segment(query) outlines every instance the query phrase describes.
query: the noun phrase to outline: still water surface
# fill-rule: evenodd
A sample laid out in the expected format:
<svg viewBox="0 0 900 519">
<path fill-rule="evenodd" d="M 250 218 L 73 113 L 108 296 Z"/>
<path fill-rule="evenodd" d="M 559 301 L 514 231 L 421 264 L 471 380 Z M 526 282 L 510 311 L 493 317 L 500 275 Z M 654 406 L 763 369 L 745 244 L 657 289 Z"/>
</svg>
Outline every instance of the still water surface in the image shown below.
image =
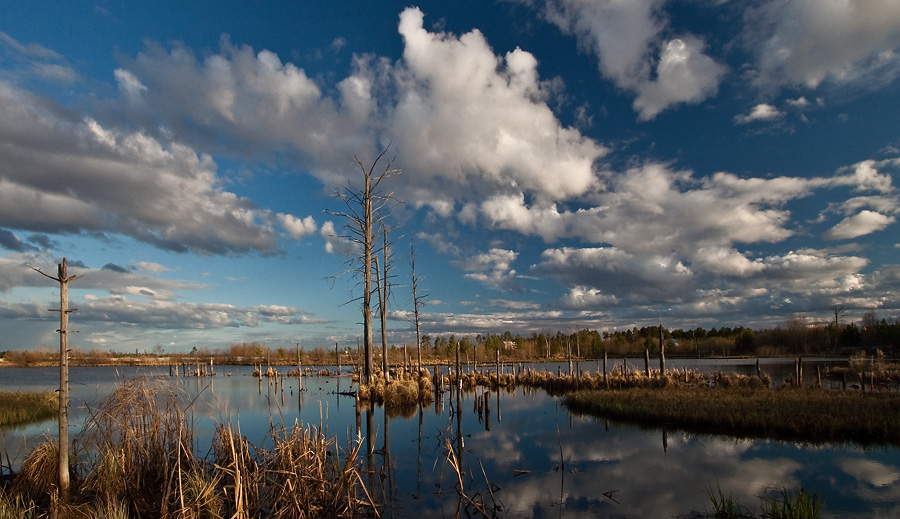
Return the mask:
<svg viewBox="0 0 900 519">
<path fill-rule="evenodd" d="M 570 414 L 558 399 L 543 392 L 519 388 L 512 392 L 489 393 L 484 390 L 445 397 L 428 408 L 412 410 L 409 416 L 386 417 L 380 407 L 360 413 L 364 437 L 370 420 L 374 471 L 363 476 L 367 486 L 387 506 L 384 516 L 399 518 L 456 516 L 459 500 L 445 455 L 446 440 L 461 448 L 467 494 L 479 493 L 490 504 L 490 489 L 502 508 L 501 517 L 596 517 L 603 518 L 690 517 L 712 511 L 706 489 L 717 486 L 758 514 L 761 494 L 768 488 L 804 489 L 824 497 L 824 518 L 900 518 L 900 449 L 893 447 L 864 448 L 854 445 L 808 445 L 786 442 L 688 434 L 678 430 L 648 429 Z M 163 368 L 71 368 L 72 435 L 77 437 L 88 410 L 124 380 L 145 376 L 169 379 L 189 396 L 200 395 L 192 410 L 199 454 L 205 455 L 215 423 L 239 422 L 242 434 L 258 447 L 269 447 L 270 420 L 290 427 L 296 420 L 322 427 L 344 447 L 357 436 L 354 399 L 337 393 L 354 389 L 347 378 L 305 377 L 303 392 L 298 391 L 297 379 L 287 379 L 283 392 L 249 375 L 252 367 L 218 367 L 233 376 L 175 379 Z M 4 464 L 17 465 L 34 444 L 56 434 L 55 420 L 3 432 Z M 58 370 L 53 368 L 0 368 L 0 387 L 10 390 L 53 390 L 58 384 Z M 754 361 L 672 361 L 668 367 L 755 373 Z M 792 373 L 793 365 L 782 361 L 763 361 L 761 366 L 778 382 Z M 474 406 L 478 397 L 490 399 L 490 413 L 479 416 Z M 596 364 L 581 363 L 581 370 L 596 370 Z M 814 377 L 815 368 L 806 367 L 804 378 Z M 364 469 L 367 461 L 364 447 L 361 452 Z M 629 360 L 633 368 L 644 361 Z M 555 373 L 558 365 L 547 365 Z"/>
</svg>

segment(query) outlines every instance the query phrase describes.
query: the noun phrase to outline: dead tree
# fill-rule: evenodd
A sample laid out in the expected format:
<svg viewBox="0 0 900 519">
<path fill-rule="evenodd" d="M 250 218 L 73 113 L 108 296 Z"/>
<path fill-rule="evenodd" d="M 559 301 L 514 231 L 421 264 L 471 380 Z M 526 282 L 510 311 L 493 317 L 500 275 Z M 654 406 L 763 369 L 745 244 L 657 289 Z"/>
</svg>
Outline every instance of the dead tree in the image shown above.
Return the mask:
<svg viewBox="0 0 900 519">
<path fill-rule="evenodd" d="M 69 495 L 69 475 L 68 406 L 69 402 L 68 393 L 68 333 L 68 314 L 77 310 L 68 308 L 68 283 L 82 277 L 77 275 L 68 276 L 67 271 L 67 262 L 65 256 L 58 266 L 58 276 L 54 277 L 45 273 L 35 266 L 27 265 L 32 269 L 50 279 L 57 281 L 60 286 L 60 308 L 48 310 L 60 313 L 60 327 L 58 331 L 60 335 L 60 376 L 58 428 L 59 432 L 59 448 L 58 467 L 59 497 L 61 503 L 67 503 Z"/>
<path fill-rule="evenodd" d="M 411 286 L 413 298 L 414 316 L 416 331 L 417 370 L 421 370 L 422 365 L 421 350 L 420 315 L 420 308 L 427 298 L 427 294 L 420 296 L 417 294 L 418 284 L 421 279 L 416 276 L 415 269 L 415 250 L 411 240 L 410 247 Z"/>
<path fill-rule="evenodd" d="M 378 270 L 373 268 L 376 251 L 374 242 L 376 233 L 394 201 L 393 193 L 385 194 L 378 189 L 384 180 L 400 172 L 391 168 L 394 160 L 389 161 L 382 173 L 376 173 L 376 167 L 389 149 L 389 144 L 367 168 L 357 156 L 353 157 L 363 176 L 363 187 L 358 187 L 349 181 L 344 190 L 336 193 L 335 197 L 342 201 L 346 207 L 346 211 L 327 211 L 328 214 L 344 218 L 346 234 L 339 236 L 354 245 L 347 263 L 349 268 L 341 274 L 350 273 L 362 277 L 362 286 L 363 340 L 365 352 L 363 384 L 370 384 L 373 371 L 372 311 L 371 300 L 373 293 L 373 276 L 378 276 Z"/>
</svg>

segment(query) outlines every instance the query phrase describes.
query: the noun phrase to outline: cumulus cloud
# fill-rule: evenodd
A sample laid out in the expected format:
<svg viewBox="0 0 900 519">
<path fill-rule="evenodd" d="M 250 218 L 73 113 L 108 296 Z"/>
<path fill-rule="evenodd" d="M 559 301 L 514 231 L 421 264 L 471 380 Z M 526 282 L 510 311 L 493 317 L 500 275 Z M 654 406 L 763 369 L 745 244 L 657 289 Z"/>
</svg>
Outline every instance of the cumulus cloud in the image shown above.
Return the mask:
<svg viewBox="0 0 900 519">
<path fill-rule="evenodd" d="M 338 233 L 332 221 L 327 221 L 322 224 L 320 231 L 321 236 L 325 239 L 325 249 L 328 254 L 345 254 L 354 250 L 355 248 L 353 243 L 343 235 Z"/>
<path fill-rule="evenodd" d="M 277 217 L 282 226 L 289 234 L 293 239 L 300 239 L 306 236 L 315 234 L 317 230 L 317 226 L 315 221 L 311 215 L 301 219 L 289 214 L 278 213 Z"/>
<path fill-rule="evenodd" d="M 777 119 L 783 116 L 783 113 L 778 110 L 774 105 L 763 103 L 753 107 L 749 114 L 735 116 L 735 122 L 739 124 L 746 124 L 759 121 L 769 121 Z"/>
<path fill-rule="evenodd" d="M 155 300 L 145 301 L 129 298 L 124 295 L 114 295 L 99 297 L 88 294 L 78 305 L 79 322 L 113 322 L 140 325 L 145 328 L 182 329 L 213 329 L 231 327 L 258 327 L 265 323 L 288 324 L 308 324 L 322 322 L 295 308 L 275 305 L 261 305 L 250 307 L 238 307 L 230 304 L 214 303 L 178 303 L 166 300 Z"/>
<path fill-rule="evenodd" d="M 494 189 L 512 185 L 550 199 L 576 196 L 593 187 L 596 181 L 592 164 L 607 150 L 575 129 L 563 127 L 545 102 L 550 93 L 538 78 L 536 58 L 520 48 L 501 57 L 494 54 L 484 36 L 477 30 L 458 36 L 446 33 L 431 33 L 423 28 L 423 13 L 417 9 L 407 9 L 401 14 L 399 31 L 404 40 L 403 69 L 395 71 L 399 79 L 406 79 L 400 85 L 399 100 L 393 112 L 393 127 L 401 131 L 395 141 L 401 149 L 422 150 L 406 162 L 410 169 L 441 180 L 473 185 L 475 190 Z"/>
<path fill-rule="evenodd" d="M 827 298 L 849 290 L 863 294 L 860 271 L 869 263 L 865 258 L 846 254 L 852 250 L 807 251 L 765 256 L 747 249 L 747 243 L 778 243 L 798 233 L 791 221 L 790 204 L 819 190 L 845 189 L 876 194 L 853 197 L 834 208 L 851 216 L 828 232 L 831 239 L 847 239 L 878 230 L 893 222 L 898 207 L 886 168 L 896 167 L 893 161 L 865 162 L 839 171 L 833 177 L 793 178 L 743 178 L 724 172 L 701 178 L 685 171 L 675 171 L 662 164 L 647 164 L 607 178 L 608 191 L 594 194 L 592 207 L 550 211 L 545 207 L 529 207 L 523 199 L 507 200 L 507 208 L 500 212 L 495 205 L 484 210 L 496 227 L 542 236 L 546 241 L 573 238 L 601 246 L 548 248 L 529 272 L 553 278 L 570 291 L 558 304 L 565 308 L 603 308 L 607 298 L 634 303 L 677 303 L 705 314 L 737 309 L 753 300 L 754 304 L 777 305 L 776 294 L 794 294 L 794 299 L 827 305 Z M 885 213 L 865 209 L 872 207 L 881 208 Z"/>
<path fill-rule="evenodd" d="M 134 267 L 138 270 L 154 273 L 169 272 L 174 270 L 170 268 L 155 262 L 142 262 L 134 263 Z"/>
<path fill-rule="evenodd" d="M 895 218 L 881 214 L 875 211 L 863 210 L 857 214 L 846 218 L 825 233 L 826 238 L 835 240 L 850 239 L 869 234 L 883 229 L 895 221 Z"/>
<path fill-rule="evenodd" d="M 548 105 L 557 89 L 539 78 L 535 56 L 520 48 L 499 57 L 477 29 L 462 35 L 430 32 L 423 28 L 424 14 L 411 7 L 400 14 L 398 29 L 404 44 L 403 59 L 394 63 L 371 55 L 356 56 L 351 74 L 337 83 L 332 92 L 326 92 L 300 68 L 285 62 L 270 51 L 235 45 L 223 38 L 219 52 L 200 59 L 189 49 L 176 45 L 169 51 L 153 43 L 117 73 L 122 91 L 128 91 L 128 110 L 137 121 L 151 114 L 169 131 L 197 147 L 228 142 L 228 152 L 252 154 L 287 150 L 299 164 L 329 187 L 343 185 L 356 171 L 342 166 L 356 154 L 367 165 L 381 148 L 380 135 L 390 135 L 399 168 L 416 173 L 394 183 L 399 195 L 450 215 L 460 199 L 514 186 L 548 199 L 575 197 L 595 187 L 594 162 L 608 151 L 605 147 L 572 128 L 562 125 Z"/>
<path fill-rule="evenodd" d="M 561 307 L 569 309 L 582 310 L 600 310 L 614 306 L 618 303 L 618 299 L 613 295 L 608 295 L 596 288 L 579 285 L 570 288 L 559 303 Z"/>
<path fill-rule="evenodd" d="M 667 18 L 662 10 L 665 0 L 644 0 L 624 2 L 609 0 L 555 0 L 547 3 L 546 18 L 566 33 L 576 35 L 581 46 L 597 56 L 600 72 L 620 87 L 638 93 L 633 105 L 641 120 L 652 119 L 663 110 L 680 103 L 697 103 L 717 94 L 719 82 L 728 68 L 704 53 L 705 43 L 698 37 L 689 33 L 675 38 L 667 34 Z"/>
<path fill-rule="evenodd" d="M 461 269 L 466 272 L 465 277 L 490 285 L 502 290 L 511 291 L 517 291 L 521 288 L 518 281 L 515 270 L 511 268 L 511 264 L 517 259 L 518 255 L 515 251 L 493 248 L 487 252 L 459 259 L 454 262 Z"/>
<path fill-rule="evenodd" d="M 749 13 L 745 37 L 756 54 L 757 82 L 760 86 L 802 85 L 814 89 L 826 81 L 837 84 L 856 83 L 880 86 L 896 77 L 900 69 L 900 5 L 893 0 L 769 0 Z"/>
<path fill-rule="evenodd" d="M 252 203 L 220 188 L 213 159 L 176 142 L 166 144 L 141 132 L 126 132 L 105 127 L 90 118 L 76 119 L 47 101 L 6 82 L 0 82 L 0 107 L 5 115 L 0 122 L 0 144 L 5 150 L 0 159 L 0 226 L 43 232 L 74 232 L 95 231 L 120 233 L 165 249 L 182 252 L 225 253 L 252 251 L 273 252 L 277 247 L 268 212 L 255 209 Z"/>
</svg>

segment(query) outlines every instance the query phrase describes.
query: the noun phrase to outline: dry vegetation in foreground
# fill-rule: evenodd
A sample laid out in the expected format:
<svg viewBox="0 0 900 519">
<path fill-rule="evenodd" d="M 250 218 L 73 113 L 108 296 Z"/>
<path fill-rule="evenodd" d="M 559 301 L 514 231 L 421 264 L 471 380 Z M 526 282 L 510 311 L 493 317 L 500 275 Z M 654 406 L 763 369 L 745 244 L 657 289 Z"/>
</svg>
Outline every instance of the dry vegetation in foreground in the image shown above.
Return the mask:
<svg viewBox="0 0 900 519">
<path fill-rule="evenodd" d="M 739 387 L 699 387 L 693 388 L 673 386 L 665 389 L 639 388 L 606 391 L 590 390 L 575 391 L 564 396 L 564 403 L 571 411 L 657 427 L 663 425 L 699 432 L 734 435 L 740 437 L 763 437 L 814 443 L 851 441 L 862 444 L 887 444 L 900 445 L 900 395 L 893 393 L 865 393 L 857 391 L 830 391 L 814 388 L 784 387 L 777 389 Z"/>
<path fill-rule="evenodd" d="M 76 465 L 72 466 L 72 494 L 70 504 L 58 504 L 56 488 L 58 445 L 42 443 L 29 454 L 9 489 L 0 490 L 0 517 L 121 518 L 252 518 L 357 517 L 372 512 L 375 508 L 356 469 L 359 444 L 342 451 L 317 428 L 296 423 L 291 427 L 273 426 L 271 450 L 257 448 L 242 437 L 237 427 L 222 423 L 216 430 L 210 455 L 205 458 L 196 456 L 192 424 L 173 388 L 164 382 L 136 379 L 121 386 L 94 411 L 77 441 Z"/>
<path fill-rule="evenodd" d="M 0 427 L 7 427 L 39 421 L 51 418 L 58 414 L 59 407 L 59 396 L 57 392 L 50 391 L 42 392 L 18 392 L 0 391 Z"/>
</svg>

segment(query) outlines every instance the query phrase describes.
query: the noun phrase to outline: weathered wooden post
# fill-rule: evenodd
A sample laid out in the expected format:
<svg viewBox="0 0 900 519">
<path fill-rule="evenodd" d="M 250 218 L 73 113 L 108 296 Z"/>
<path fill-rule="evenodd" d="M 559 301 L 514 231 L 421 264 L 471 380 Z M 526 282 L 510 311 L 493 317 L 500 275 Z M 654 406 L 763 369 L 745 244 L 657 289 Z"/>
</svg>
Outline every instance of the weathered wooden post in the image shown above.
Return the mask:
<svg viewBox="0 0 900 519">
<path fill-rule="evenodd" d="M 303 382 L 303 377 L 301 357 L 301 353 L 300 346 L 299 342 L 296 344 L 297 358 L 298 385 L 298 392 L 302 392 Z"/>
<path fill-rule="evenodd" d="M 649 358 L 650 360 L 649 352 L 649 348 L 645 348 L 644 365 L 645 363 L 645 374 L 648 379 L 649 379 L 651 375 L 650 371 Z"/>
<path fill-rule="evenodd" d="M 663 338 L 662 326 L 660 322 L 659 331 L 659 338 L 658 336 L 660 351 L 660 373 L 661 377 L 665 377 L 666 371 L 665 348 L 665 344 Z"/>
<path fill-rule="evenodd" d="M 60 327 L 58 331 L 60 335 L 60 376 L 58 424 L 59 444 L 58 469 L 59 497 L 61 503 L 68 503 L 70 482 L 69 475 L 68 407 L 69 403 L 68 390 L 68 334 L 68 314 L 77 310 L 68 308 L 68 283 L 82 277 L 77 275 L 69 276 L 67 272 L 67 261 L 64 257 L 58 267 L 58 277 L 52 277 L 34 266 L 28 265 L 32 269 L 50 279 L 57 281 L 60 286 L 60 309 L 51 311 L 60 311 Z"/>
<path fill-rule="evenodd" d="M 605 385 L 607 389 L 609 389 L 609 385 L 607 369 L 608 357 L 608 353 L 605 349 L 604 351 L 603 362 L 603 375 L 604 385 Z"/>
</svg>

